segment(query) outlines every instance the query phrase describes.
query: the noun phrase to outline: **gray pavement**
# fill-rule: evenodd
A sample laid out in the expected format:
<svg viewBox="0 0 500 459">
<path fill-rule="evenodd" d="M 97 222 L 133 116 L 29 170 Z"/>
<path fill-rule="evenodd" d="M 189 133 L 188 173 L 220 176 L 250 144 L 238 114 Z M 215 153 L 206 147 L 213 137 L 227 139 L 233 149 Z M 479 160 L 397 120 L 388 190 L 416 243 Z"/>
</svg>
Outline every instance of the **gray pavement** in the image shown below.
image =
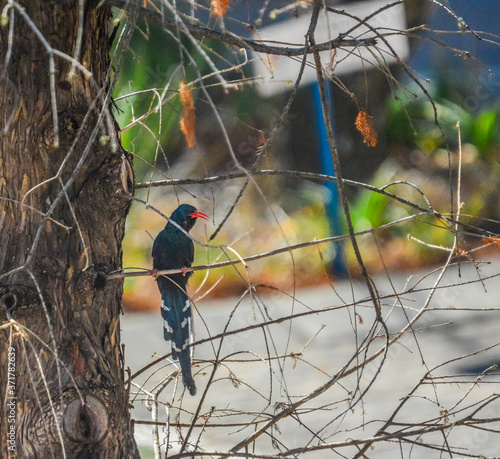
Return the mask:
<svg viewBox="0 0 500 459">
<path fill-rule="evenodd" d="M 429 303 L 429 309 L 417 323 L 413 333 L 408 333 L 390 348 L 381 370 L 373 384 L 369 386 L 380 366 L 380 358 L 367 365 L 364 370 L 343 378 L 327 391 L 301 408 L 297 416 L 284 419 L 273 432 L 275 444 L 266 434 L 259 438 L 255 453 L 277 454 L 279 450 L 366 438 L 374 435 L 400 403 L 430 369 L 435 380 L 422 384 L 393 420 L 398 423 L 435 422 L 456 422 L 479 407 L 473 405 L 490 397 L 492 401 L 476 414 L 476 418 L 500 417 L 500 402 L 492 399 L 500 392 L 500 372 L 496 370 L 478 380 L 478 376 L 500 360 L 500 303 L 500 260 L 491 260 L 476 267 L 467 262 L 448 269 Z M 312 287 L 287 295 L 275 292 L 252 298 L 211 301 L 205 299 L 197 302 L 195 340 L 222 333 L 230 317 L 229 331 L 261 322 L 266 314 L 273 319 L 310 311 L 320 311 L 261 329 L 255 329 L 227 337 L 223 341 L 219 356 L 227 359 L 217 372 L 200 411 L 209 425 L 247 423 L 245 426 L 195 428 L 191 440 L 206 450 L 226 451 L 252 433 L 256 427 L 249 422 L 270 418 L 288 403 L 297 401 L 327 381 L 348 363 L 372 326 L 374 315 L 364 282 L 343 280 L 328 286 Z M 455 457 L 477 456 L 500 457 L 500 423 L 485 425 L 486 430 L 457 426 L 446 430 L 446 439 L 439 433 L 410 437 L 416 444 L 376 442 L 366 455 L 372 459 L 451 457 L 450 454 L 419 446 L 418 442 L 433 443 L 438 449 L 447 441 Z M 375 283 L 382 300 L 382 308 L 390 334 L 400 331 L 425 303 L 439 273 L 429 270 L 414 277 L 402 272 L 375 278 Z M 122 318 L 122 338 L 125 345 L 125 361 L 133 373 L 169 350 L 169 345 L 163 341 L 159 311 L 157 315 L 126 313 Z M 196 346 L 194 372 L 198 390 L 198 396 L 180 399 L 181 387 L 173 394 L 173 383 L 167 385 L 160 394 L 159 420 L 188 423 L 208 382 L 220 340 Z M 133 381 L 150 393 L 175 369 L 165 361 Z M 136 425 L 136 437 L 144 458 L 153 457 L 151 426 Z M 144 393 L 140 391 L 134 401 L 133 418 L 140 420 L 151 420 Z M 356 447 L 347 447 L 313 452 L 304 457 L 353 457 Z M 366 355 L 371 356 L 384 345 L 384 337 L 376 337 L 370 345 Z M 179 431 L 171 429 L 169 439 L 173 452 L 178 450 Z M 402 292 L 406 286 L 415 288 L 396 302 L 394 292 Z M 292 353 L 301 355 L 296 359 L 266 359 Z M 369 388 L 361 402 L 350 405 L 359 398 L 358 386 L 361 391 Z M 166 441 L 166 430 L 161 430 L 160 442 Z M 403 426 L 392 426 L 387 430 L 392 433 Z M 439 419 L 447 410 L 450 414 L 449 419 Z M 181 431 L 184 436 L 189 428 L 183 426 Z M 357 306 L 341 307 L 356 301 Z"/>
</svg>

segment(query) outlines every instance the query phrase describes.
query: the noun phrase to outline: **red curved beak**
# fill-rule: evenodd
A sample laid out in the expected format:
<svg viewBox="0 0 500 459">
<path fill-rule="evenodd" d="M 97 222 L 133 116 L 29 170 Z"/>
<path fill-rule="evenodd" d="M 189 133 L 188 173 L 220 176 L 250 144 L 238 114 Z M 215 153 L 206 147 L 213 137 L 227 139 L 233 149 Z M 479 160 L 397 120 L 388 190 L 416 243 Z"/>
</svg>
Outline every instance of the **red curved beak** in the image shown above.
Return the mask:
<svg viewBox="0 0 500 459">
<path fill-rule="evenodd" d="M 209 217 L 205 214 L 201 212 L 197 211 L 191 214 L 190 215 L 191 218 L 200 218 L 204 219 L 208 221 L 209 219 Z"/>
</svg>

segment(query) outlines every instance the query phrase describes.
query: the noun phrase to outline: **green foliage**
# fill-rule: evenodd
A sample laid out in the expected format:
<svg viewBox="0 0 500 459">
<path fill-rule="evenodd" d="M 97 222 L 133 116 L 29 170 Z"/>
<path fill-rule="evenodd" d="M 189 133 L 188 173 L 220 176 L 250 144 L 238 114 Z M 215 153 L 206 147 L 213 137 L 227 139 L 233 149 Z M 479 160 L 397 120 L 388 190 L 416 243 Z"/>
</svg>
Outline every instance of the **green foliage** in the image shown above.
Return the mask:
<svg viewBox="0 0 500 459">
<path fill-rule="evenodd" d="M 178 54 L 171 52 L 172 47 L 176 46 L 174 41 L 161 33 L 158 26 L 149 26 L 145 22 L 139 23 L 131 44 L 131 52 L 126 55 L 113 98 L 120 99 L 116 102 L 118 109 L 116 115 L 117 120 L 122 129 L 121 137 L 123 147 L 129 151 L 140 153 L 141 158 L 151 163 L 155 161 L 155 157 L 161 150 L 162 144 L 168 137 L 172 143 L 179 135 L 175 133 L 178 125 L 180 106 L 179 98 L 175 97 L 181 75 L 177 75 Z M 136 161 L 134 166 L 139 177 L 145 173 L 147 168 L 143 162 Z M 167 106 L 158 106 L 161 93 L 166 93 Z M 132 128 L 127 128 L 131 122 L 139 119 Z M 122 100 L 119 96 L 131 94 Z M 147 90 L 142 88 L 157 88 Z"/>
<path fill-rule="evenodd" d="M 497 121 L 499 113 L 499 110 L 486 110 L 480 113 L 473 123 L 472 138 L 474 144 L 478 150 L 481 159 L 487 160 L 491 154 L 500 144 L 500 138 Z"/>
<path fill-rule="evenodd" d="M 462 129 L 462 134 L 465 141 L 470 137 L 474 121 L 472 115 L 455 102 L 433 95 L 433 103 L 426 98 L 422 97 L 414 101 L 410 101 L 406 98 L 390 99 L 387 104 L 388 114 L 386 133 L 388 140 L 391 145 L 403 144 L 409 147 L 419 148 L 426 152 L 432 152 L 441 147 L 446 147 L 450 142 L 453 146 L 457 146 L 457 136 L 456 125 L 458 121 Z"/>
<path fill-rule="evenodd" d="M 458 146 L 458 137 L 456 127 L 458 122 L 461 128 L 462 144 L 470 143 L 476 147 L 481 160 L 489 161 L 500 144 L 500 135 L 497 122 L 500 112 L 500 108 L 488 108 L 481 111 L 475 116 L 461 106 L 459 96 L 436 90 L 432 95 L 433 103 L 426 97 L 422 96 L 415 100 L 411 100 L 401 94 L 396 98 L 389 98 L 387 105 L 388 115 L 386 133 L 390 145 L 404 145 L 411 148 L 418 148 L 431 155 L 439 148 L 451 148 L 455 150 Z"/>
<path fill-rule="evenodd" d="M 450 193 L 449 168 L 451 164 L 453 175 L 452 187 L 456 187 L 459 148 L 462 153 L 461 201 L 465 203 L 461 213 L 496 219 L 500 170 L 498 159 L 500 150 L 500 133 L 497 126 L 500 110 L 496 108 L 485 109 L 475 115 L 468 112 L 460 106 L 460 97 L 451 88 L 439 84 L 431 93 L 434 104 L 425 96 L 412 100 L 401 94 L 395 99 L 391 98 L 387 103 L 388 120 L 385 134 L 388 142 L 388 149 L 392 154 L 373 175 L 374 186 L 385 186 L 396 176 L 401 180 L 410 182 L 422 188 L 435 209 L 446 214 L 450 212 Z M 405 245 L 407 251 L 424 260 L 436 256 L 436 246 L 450 247 L 453 236 L 450 231 L 443 229 L 443 223 L 432 217 L 425 217 L 399 224 L 376 234 L 389 246 L 398 239 L 410 236 L 413 240 Z M 412 209 L 396 203 L 382 195 L 363 190 L 354 198 L 351 213 L 356 231 L 378 227 L 414 213 Z M 421 202 L 421 207 L 427 207 L 418 192 L 407 185 L 391 186 L 388 190 L 412 202 Z M 363 241 L 368 251 L 376 249 L 366 237 Z M 416 243 L 414 238 L 424 242 L 432 241 L 434 247 Z M 461 142 L 459 146 L 457 123 L 460 127 Z M 479 181 L 484 186 L 478 187 Z"/>
<path fill-rule="evenodd" d="M 141 161 L 135 161 L 134 168 L 138 179 L 142 180 L 147 172 L 151 171 L 151 163 L 161 169 L 176 156 L 178 150 L 185 147 L 185 141 L 179 128 L 179 122 L 182 109 L 178 93 L 180 81 L 190 82 L 196 79 L 199 71 L 203 72 L 204 62 L 197 53 L 193 53 L 197 58 L 194 64 L 181 59 L 181 50 L 179 44 L 157 24 L 150 24 L 144 21 L 139 21 L 129 51 L 126 56 L 118 80 L 114 94 L 117 108 L 116 113 L 117 120 L 122 129 L 121 136 L 123 147 L 129 151 L 140 154 Z M 192 47 L 191 43 L 184 39 L 181 46 L 189 52 Z M 196 90 L 191 94 L 196 97 Z M 121 33 L 118 29 L 117 37 Z"/>
</svg>

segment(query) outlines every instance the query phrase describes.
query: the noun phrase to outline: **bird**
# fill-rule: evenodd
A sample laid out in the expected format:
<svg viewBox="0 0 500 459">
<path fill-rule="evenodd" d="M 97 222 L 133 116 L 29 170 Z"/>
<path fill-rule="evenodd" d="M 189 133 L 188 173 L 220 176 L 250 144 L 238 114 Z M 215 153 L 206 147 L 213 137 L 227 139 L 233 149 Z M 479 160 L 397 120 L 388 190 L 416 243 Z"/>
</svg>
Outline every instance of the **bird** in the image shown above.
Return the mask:
<svg viewBox="0 0 500 459">
<path fill-rule="evenodd" d="M 198 218 L 209 220 L 208 216 L 189 204 L 181 204 L 171 215 L 165 227 L 157 236 L 154 241 L 152 250 L 153 264 L 153 274 L 156 278 L 157 285 L 161 294 L 161 314 L 163 321 L 164 339 L 171 342 L 172 356 L 174 360 L 179 360 L 184 385 L 193 397 L 196 393 L 196 386 L 191 372 L 190 343 L 191 315 L 191 303 L 186 291 L 188 280 L 193 272 L 186 272 L 186 268 L 191 267 L 194 257 L 194 244 L 188 234 Z M 166 275 L 158 275 L 157 270 L 182 269 L 181 273 Z"/>
</svg>

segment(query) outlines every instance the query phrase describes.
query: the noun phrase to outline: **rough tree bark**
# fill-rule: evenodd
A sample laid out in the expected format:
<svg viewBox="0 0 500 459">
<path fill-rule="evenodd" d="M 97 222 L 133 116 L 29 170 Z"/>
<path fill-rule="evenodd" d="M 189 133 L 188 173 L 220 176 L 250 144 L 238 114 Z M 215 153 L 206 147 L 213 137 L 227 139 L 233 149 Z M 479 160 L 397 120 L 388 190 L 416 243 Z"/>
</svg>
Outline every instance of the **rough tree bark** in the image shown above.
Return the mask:
<svg viewBox="0 0 500 459">
<path fill-rule="evenodd" d="M 122 253 L 121 244 L 129 202 L 123 196 L 132 186 L 127 159 L 120 147 L 113 149 L 110 141 L 102 141 L 102 136 L 116 135 L 100 115 L 107 85 L 105 76 L 110 64 L 110 8 L 95 1 L 61 0 L 26 0 L 18 10 L 14 4 L 7 12 L 11 22 L 0 28 L 0 291 L 0 343 L 1 457 L 22 457 L 115 458 L 138 457 L 130 421 L 121 350 L 119 320 L 122 292 L 122 281 L 106 281 L 106 273 L 121 267 Z M 78 25 L 84 26 L 79 61 L 92 73 L 94 82 L 79 71 L 70 76 L 71 63 L 54 54 L 54 78 L 60 141 L 56 148 L 51 96 L 50 61 L 47 45 L 72 56 L 78 48 Z M 28 23 L 27 15 L 46 40 L 45 44 Z M 97 123 L 101 124 L 96 140 L 89 143 Z M 51 219 L 43 217 L 55 203 Z M 79 4 L 83 4 L 83 23 L 80 22 Z M 98 97 L 99 87 L 105 90 Z M 68 183 L 67 193 L 61 192 Z M 76 148 L 71 149 L 76 137 Z"/>
</svg>

